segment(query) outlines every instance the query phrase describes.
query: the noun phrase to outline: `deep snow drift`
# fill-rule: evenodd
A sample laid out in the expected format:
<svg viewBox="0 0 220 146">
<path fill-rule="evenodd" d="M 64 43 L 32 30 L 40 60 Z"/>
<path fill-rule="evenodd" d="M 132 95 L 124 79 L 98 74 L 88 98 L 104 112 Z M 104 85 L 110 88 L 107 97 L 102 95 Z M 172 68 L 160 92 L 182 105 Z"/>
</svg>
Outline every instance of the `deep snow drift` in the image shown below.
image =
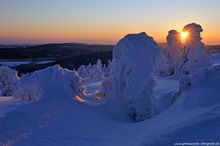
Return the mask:
<svg viewBox="0 0 220 146">
<path fill-rule="evenodd" d="M 215 65 L 207 68 L 199 67 L 202 68 L 189 75 L 179 76 L 180 81 L 171 77 L 161 77 L 151 76 L 154 72 L 160 52 L 155 42 L 144 33 L 129 35 L 122 39 L 115 48 L 113 56 L 113 62 L 109 64 L 107 68 L 101 65 L 99 60 L 95 67 L 89 66 L 78 69 L 80 76 L 76 70 L 72 71 L 62 68 L 58 65 L 17 78 L 15 71 L 9 69 L 8 72 L 16 82 L 12 89 L 14 97 L 0 97 L 0 145 L 35 146 L 61 145 L 66 146 L 70 145 L 79 146 L 93 145 L 97 146 L 108 145 L 124 145 L 122 146 L 145 145 L 160 146 L 191 144 L 195 143 L 206 145 L 212 142 L 219 145 L 220 129 L 220 62 L 215 62 Z M 142 115 L 144 107 L 149 106 L 153 108 L 147 110 L 156 114 L 152 117 L 144 121 L 134 123 L 127 114 L 128 110 L 131 106 Z M 94 78 L 91 74 L 96 75 L 97 72 L 100 76 Z M 103 76 L 106 72 L 111 77 Z M 95 72 L 87 72 L 92 69 Z M 12 100 L 17 95 L 16 100 Z"/>
</svg>

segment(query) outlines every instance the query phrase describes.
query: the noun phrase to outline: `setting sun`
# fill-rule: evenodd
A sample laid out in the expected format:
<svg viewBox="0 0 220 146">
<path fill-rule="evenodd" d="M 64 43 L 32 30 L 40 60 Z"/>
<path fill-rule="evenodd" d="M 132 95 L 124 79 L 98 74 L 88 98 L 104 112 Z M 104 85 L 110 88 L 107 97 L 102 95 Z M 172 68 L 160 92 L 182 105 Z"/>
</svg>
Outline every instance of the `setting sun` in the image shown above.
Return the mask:
<svg viewBox="0 0 220 146">
<path fill-rule="evenodd" d="M 186 39 L 188 35 L 188 32 L 182 32 L 181 35 L 182 39 Z"/>
</svg>

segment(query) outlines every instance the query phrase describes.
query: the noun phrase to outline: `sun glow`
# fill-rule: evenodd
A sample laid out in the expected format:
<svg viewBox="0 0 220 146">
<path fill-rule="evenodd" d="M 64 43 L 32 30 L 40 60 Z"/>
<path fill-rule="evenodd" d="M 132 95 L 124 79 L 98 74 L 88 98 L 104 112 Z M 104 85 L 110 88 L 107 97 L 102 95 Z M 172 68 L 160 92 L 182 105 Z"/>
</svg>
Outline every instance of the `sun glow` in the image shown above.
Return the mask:
<svg viewBox="0 0 220 146">
<path fill-rule="evenodd" d="M 182 32 L 181 35 L 182 39 L 186 40 L 185 39 L 187 38 L 188 34 L 188 32 Z"/>
</svg>

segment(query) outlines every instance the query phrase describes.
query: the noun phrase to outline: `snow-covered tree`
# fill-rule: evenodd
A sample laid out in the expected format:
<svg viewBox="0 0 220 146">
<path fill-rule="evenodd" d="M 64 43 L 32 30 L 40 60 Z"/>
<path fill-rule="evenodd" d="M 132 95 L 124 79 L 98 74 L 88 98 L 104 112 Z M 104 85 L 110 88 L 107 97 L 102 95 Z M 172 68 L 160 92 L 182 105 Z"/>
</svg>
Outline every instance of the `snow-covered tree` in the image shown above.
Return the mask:
<svg viewBox="0 0 220 146">
<path fill-rule="evenodd" d="M 5 66 L 0 66 L 0 84 L 3 96 L 8 96 L 12 95 L 13 91 L 14 90 L 19 79 L 19 77 L 17 75 L 17 71 L 11 69 Z"/>
<path fill-rule="evenodd" d="M 168 45 L 165 49 L 161 50 L 163 51 L 164 58 L 161 59 L 160 66 L 160 75 L 163 76 L 169 76 L 174 75 L 177 71 L 179 63 L 183 54 L 183 44 L 181 42 L 181 37 L 180 33 L 175 30 L 171 30 L 168 32 L 167 41 Z"/>
<path fill-rule="evenodd" d="M 113 69 L 113 73 L 111 81 L 112 89 L 111 94 L 115 94 L 115 99 L 111 100 L 120 106 L 125 108 L 130 116 L 135 122 L 145 120 L 153 116 L 154 112 L 152 101 L 152 97 L 153 89 L 156 84 L 154 79 L 152 78 L 152 74 L 155 69 L 159 59 L 161 53 L 159 48 L 156 42 L 150 37 L 145 34 L 147 33 L 141 33 L 139 34 L 131 34 L 127 35 L 117 43 L 113 50 L 113 59 L 112 63 Z"/>
<path fill-rule="evenodd" d="M 179 64 L 178 69 L 179 74 L 187 74 L 185 75 L 191 74 L 195 72 L 204 67 L 212 66 L 211 65 L 208 57 L 205 53 L 205 47 L 203 43 L 201 42 L 202 38 L 201 38 L 200 34 L 203 30 L 201 26 L 198 24 L 192 23 L 185 26 L 184 26 L 183 30 L 184 32 L 188 32 L 188 35 L 185 42 L 183 50 L 184 50 L 181 60 Z"/>
<path fill-rule="evenodd" d="M 13 96 L 15 99 L 19 99 L 23 100 L 27 102 L 31 102 L 38 101 L 40 99 L 41 95 L 41 90 L 38 86 L 32 85 L 28 85 L 24 86 L 18 86 L 14 92 L 13 91 Z"/>
<path fill-rule="evenodd" d="M 208 57 L 205 53 L 205 47 L 203 43 L 201 42 L 202 38 L 201 38 L 200 34 L 203 30 L 201 26 L 197 24 L 193 23 L 187 25 L 183 28 L 183 32 L 187 32 L 188 35 L 185 40 L 185 43 L 181 43 L 181 38 L 180 33 L 175 30 L 173 30 L 169 31 L 167 38 L 168 47 L 167 48 L 163 50 L 164 58 L 162 59 L 160 64 L 158 68 L 159 72 L 160 72 L 159 75 L 164 76 L 177 75 L 181 75 L 185 74 L 186 75 L 191 74 L 195 72 L 204 67 L 207 67 L 211 65 L 209 62 L 209 58 Z"/>
<path fill-rule="evenodd" d="M 101 60 L 99 59 L 98 59 L 96 64 L 97 66 L 97 70 L 100 72 L 102 72 L 103 65 Z"/>
<path fill-rule="evenodd" d="M 88 78 L 89 76 L 89 74 L 88 73 L 85 65 L 81 65 L 77 70 L 78 74 L 81 78 Z"/>
<path fill-rule="evenodd" d="M 108 61 L 108 65 L 106 65 L 108 66 L 104 65 L 103 70 L 103 76 L 106 77 L 111 77 L 112 75 L 112 63 L 109 59 Z"/>
</svg>

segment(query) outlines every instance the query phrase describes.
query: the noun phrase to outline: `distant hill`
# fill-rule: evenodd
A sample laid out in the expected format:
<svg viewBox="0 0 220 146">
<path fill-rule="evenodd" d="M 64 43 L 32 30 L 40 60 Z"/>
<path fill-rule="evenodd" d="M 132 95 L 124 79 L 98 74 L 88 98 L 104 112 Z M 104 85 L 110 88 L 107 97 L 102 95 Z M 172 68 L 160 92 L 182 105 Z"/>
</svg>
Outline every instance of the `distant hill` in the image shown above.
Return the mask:
<svg viewBox="0 0 220 146">
<path fill-rule="evenodd" d="M 206 53 L 210 54 L 218 52 L 220 52 L 220 45 L 206 45 Z"/>
<path fill-rule="evenodd" d="M 112 50 L 114 46 L 112 45 L 93 45 L 74 43 L 65 43 L 63 44 L 49 44 L 30 46 L 0 46 L 0 59 L 4 59 L 23 60 L 35 60 L 43 59 L 41 60 L 48 59 L 54 59 L 62 57 L 76 56 L 79 55 L 94 53 L 95 52 L 112 51 Z"/>
</svg>

